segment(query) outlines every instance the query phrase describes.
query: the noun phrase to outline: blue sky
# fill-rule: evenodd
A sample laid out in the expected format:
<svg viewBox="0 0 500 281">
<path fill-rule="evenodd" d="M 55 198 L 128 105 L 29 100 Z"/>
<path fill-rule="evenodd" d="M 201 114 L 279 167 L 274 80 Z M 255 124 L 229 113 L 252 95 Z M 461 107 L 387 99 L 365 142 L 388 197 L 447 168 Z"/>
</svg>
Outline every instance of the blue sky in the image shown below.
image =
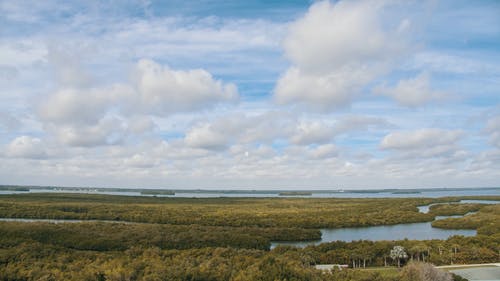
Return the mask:
<svg viewBox="0 0 500 281">
<path fill-rule="evenodd" d="M 0 183 L 7 184 L 184 188 L 316 188 L 394 188 L 499 186 L 500 166 L 500 1 L 230 1 L 65 1 L 0 1 Z"/>
</svg>

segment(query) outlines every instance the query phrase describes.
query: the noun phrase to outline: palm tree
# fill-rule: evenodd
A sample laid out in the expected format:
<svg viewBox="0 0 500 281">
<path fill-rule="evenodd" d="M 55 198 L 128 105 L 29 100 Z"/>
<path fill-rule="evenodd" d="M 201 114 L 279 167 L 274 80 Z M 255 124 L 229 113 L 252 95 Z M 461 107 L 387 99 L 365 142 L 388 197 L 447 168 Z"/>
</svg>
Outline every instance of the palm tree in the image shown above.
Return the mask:
<svg viewBox="0 0 500 281">
<path fill-rule="evenodd" d="M 400 246 L 394 246 L 394 247 L 390 252 L 390 256 L 393 260 L 397 260 L 398 267 L 400 267 L 401 261 L 401 259 L 405 259 L 409 257 L 405 251 L 404 247 Z"/>
</svg>

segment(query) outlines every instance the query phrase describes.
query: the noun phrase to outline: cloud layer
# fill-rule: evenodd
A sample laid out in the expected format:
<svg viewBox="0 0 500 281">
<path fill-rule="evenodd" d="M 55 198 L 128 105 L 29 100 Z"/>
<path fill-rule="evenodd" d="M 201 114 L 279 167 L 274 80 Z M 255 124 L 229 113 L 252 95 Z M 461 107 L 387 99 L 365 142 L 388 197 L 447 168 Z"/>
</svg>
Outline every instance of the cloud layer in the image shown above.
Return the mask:
<svg viewBox="0 0 500 281">
<path fill-rule="evenodd" d="M 384 3 L 372 1 L 341 1 L 337 3 L 322 1 L 312 5 L 304 16 L 292 24 L 284 43 L 285 52 L 292 62 L 292 66 L 280 78 L 275 89 L 276 100 L 281 103 L 298 103 L 312 109 L 331 111 L 348 105 L 361 94 L 362 88 L 368 83 L 387 72 L 394 60 L 400 57 L 409 48 L 406 44 L 404 31 L 409 24 L 407 19 L 400 22 L 398 26 L 384 27 L 382 21 Z"/>
<path fill-rule="evenodd" d="M 261 4 L 245 12 L 218 2 L 178 3 L 179 7 L 161 9 L 143 2 L 111 3 L 43 1 L 35 4 L 22 1 L 0 1 L 2 36 L 0 47 L 0 180 L 4 184 L 86 185 L 132 187 L 219 188 L 361 188 L 462 186 L 497 186 L 500 175 L 500 125 L 498 91 L 500 84 L 499 18 L 500 4 L 486 2 L 473 3 L 445 0 L 436 5 L 431 1 L 406 2 L 361 0 L 353 1 L 317 1 L 309 5 L 297 3 L 274 3 L 272 11 L 263 11 Z"/>
</svg>

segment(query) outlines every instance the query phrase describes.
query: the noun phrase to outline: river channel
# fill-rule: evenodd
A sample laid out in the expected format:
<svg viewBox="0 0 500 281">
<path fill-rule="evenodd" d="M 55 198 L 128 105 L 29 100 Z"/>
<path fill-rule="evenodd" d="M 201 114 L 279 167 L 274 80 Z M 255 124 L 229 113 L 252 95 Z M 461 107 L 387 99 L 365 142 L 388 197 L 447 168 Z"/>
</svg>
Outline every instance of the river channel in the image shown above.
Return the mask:
<svg viewBox="0 0 500 281">
<path fill-rule="evenodd" d="M 321 229 L 322 236 L 321 240 L 301 242 L 272 242 L 271 248 L 281 245 L 287 245 L 301 247 L 335 241 L 343 241 L 348 242 L 360 240 L 370 240 L 374 241 L 387 240 L 401 240 L 406 239 L 415 240 L 446 239 L 454 235 L 473 236 L 477 234 L 476 230 L 462 229 L 442 229 L 432 227 L 431 222 L 423 222 L 421 223 L 415 223 L 361 227 L 336 228 L 326 229 Z M 486 200 L 461 200 L 460 203 L 498 204 L 500 201 Z M 417 207 L 421 213 L 427 213 L 431 205 L 421 206 Z M 441 219 L 463 217 L 461 216 L 436 216 L 436 220 Z M 472 212 L 465 214 L 467 215 L 473 214 Z M 448 203 L 439 203 L 443 205 Z"/>
</svg>

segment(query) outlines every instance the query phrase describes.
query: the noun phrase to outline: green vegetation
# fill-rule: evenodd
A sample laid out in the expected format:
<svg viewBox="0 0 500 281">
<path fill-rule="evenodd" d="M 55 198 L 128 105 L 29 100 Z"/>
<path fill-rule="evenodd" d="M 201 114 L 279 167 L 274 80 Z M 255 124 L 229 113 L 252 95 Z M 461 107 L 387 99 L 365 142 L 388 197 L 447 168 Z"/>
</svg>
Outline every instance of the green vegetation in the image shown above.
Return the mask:
<svg viewBox="0 0 500 281">
<path fill-rule="evenodd" d="M 292 228 L 223 227 L 219 226 L 179 225 L 149 224 L 135 223 L 130 224 L 120 223 L 91 222 L 75 223 L 44 223 L 0 222 L 0 246 L 5 247 L 34 241 L 41 243 L 81 250 L 92 250 L 101 251 L 124 250 L 133 246 L 146 247 L 157 247 L 163 249 L 182 249 L 212 247 L 229 247 L 242 248 L 269 249 L 270 240 L 290 241 L 299 240 L 320 239 L 321 233 L 317 230 Z"/>
<path fill-rule="evenodd" d="M 434 221 L 431 225 L 435 227 L 450 229 L 477 229 L 478 234 L 489 235 L 498 235 L 500 232 L 500 204 L 495 204 L 493 205 L 485 205 L 480 208 L 477 213 L 472 214 L 461 218 L 449 218 L 441 220 Z"/>
<path fill-rule="evenodd" d="M 338 241 L 327 243 L 323 243 L 316 246 L 309 246 L 301 250 L 314 258 L 314 262 L 320 264 L 348 264 L 352 267 L 361 267 L 376 266 L 397 265 L 397 259 L 391 259 L 390 255 L 395 246 L 402 246 L 408 257 L 399 261 L 403 264 L 407 261 L 420 261 L 429 262 L 436 265 L 457 264 L 478 263 L 497 262 L 500 258 L 498 251 L 500 244 L 500 235 L 492 236 L 487 236 L 479 235 L 474 237 L 453 236 L 446 240 L 425 240 L 421 241 L 413 240 L 389 241 L 362 241 L 346 242 Z"/>
<path fill-rule="evenodd" d="M 21 191 L 25 192 L 29 192 L 31 190 L 27 187 L 17 186 L 0 186 L 0 191 L 17 191 L 17 192 Z"/>
<path fill-rule="evenodd" d="M 311 196 L 312 194 L 312 192 L 295 191 L 289 191 L 285 192 L 281 192 L 280 191 L 279 196 Z"/>
<path fill-rule="evenodd" d="M 396 198 L 370 199 L 256 198 L 217 198 L 201 199 L 65 194 L 0 195 L 0 217 L 57 219 L 112 220 L 117 222 L 43 223 L 0 222 L 0 280 L 260 280 L 335 280 L 346 281 L 369 280 L 404 281 L 423 280 L 419 274 L 431 270 L 425 265 L 407 263 L 421 261 L 437 265 L 467 263 L 499 262 L 500 256 L 499 205 L 477 206 L 469 204 L 436 205 L 429 214 L 420 214 L 416 206 L 438 202 L 457 201 L 461 198 L 419 199 L 400 199 Z M 319 227 L 332 227 L 375 225 L 432 220 L 436 214 L 468 212 L 475 208 L 479 208 L 477 213 L 462 218 L 481 233 L 474 237 L 455 236 L 445 240 L 360 241 L 348 242 L 339 241 L 301 248 L 281 246 L 269 251 L 270 240 L 292 241 L 320 239 Z M 350 268 L 326 273 L 315 269 L 314 264 L 348 264 Z M 395 248 L 405 253 L 391 256 Z M 435 276 L 450 276 L 432 271 Z M 398 262 L 404 269 L 397 269 Z M 492 235 L 480 235 L 485 231 Z"/>
<path fill-rule="evenodd" d="M 0 249 L 0 280 L 270 280 L 335 280 L 340 281 L 371 280 L 390 281 L 441 280 L 439 279 L 418 279 L 419 274 L 428 267 L 421 268 L 417 266 L 404 267 L 401 271 L 393 267 L 383 268 L 351 269 L 335 270 L 331 273 L 324 273 L 314 269 L 315 257 L 315 252 L 309 249 L 282 248 L 271 251 L 266 251 L 251 249 L 223 248 L 210 248 L 178 250 L 163 250 L 156 247 L 145 248 L 133 247 L 123 251 L 83 251 L 35 242 L 22 243 L 15 247 L 4 248 Z M 442 272 L 431 270 L 437 276 L 441 276 Z"/>
<path fill-rule="evenodd" d="M 480 210 L 481 208 L 485 206 L 485 204 L 477 204 L 461 203 L 463 204 L 455 203 L 450 203 L 448 204 L 438 204 L 430 206 L 429 210 L 431 214 L 438 215 L 446 216 L 455 215 L 464 215 L 470 212 L 476 212 Z"/>
<path fill-rule="evenodd" d="M 171 196 L 175 195 L 175 192 L 170 190 L 142 190 L 139 192 L 143 195 L 167 195 Z"/>
<path fill-rule="evenodd" d="M 184 225 L 194 224 L 212 226 L 227 226 L 240 227 L 244 226 L 261 227 L 304 228 L 316 229 L 325 228 L 382 225 L 403 223 L 433 221 L 434 215 L 419 213 L 416 206 L 440 201 L 436 199 L 402 199 L 398 198 L 382 199 L 344 199 L 330 198 L 326 199 L 302 198 L 174 198 L 119 196 L 87 194 L 21 194 L 0 196 L 0 217 L 17 218 L 107 220 Z"/>
</svg>

